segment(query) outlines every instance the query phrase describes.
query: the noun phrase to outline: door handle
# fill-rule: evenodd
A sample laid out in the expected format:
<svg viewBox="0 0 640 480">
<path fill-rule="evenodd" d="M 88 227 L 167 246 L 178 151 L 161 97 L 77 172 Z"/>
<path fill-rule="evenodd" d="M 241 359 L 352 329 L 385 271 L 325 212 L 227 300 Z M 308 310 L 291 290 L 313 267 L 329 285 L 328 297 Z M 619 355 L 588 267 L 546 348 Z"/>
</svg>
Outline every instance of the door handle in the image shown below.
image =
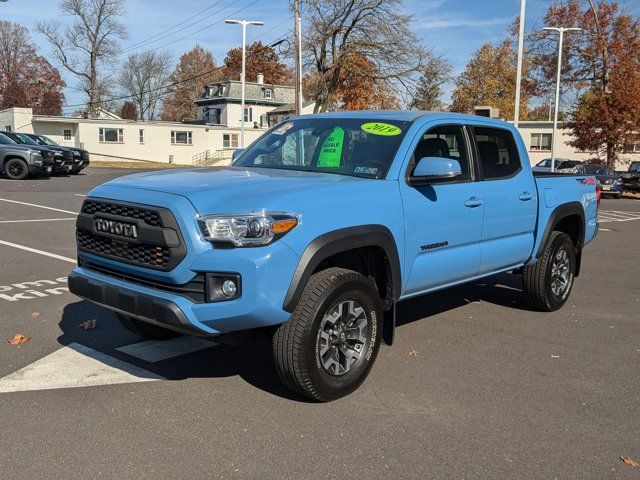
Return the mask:
<svg viewBox="0 0 640 480">
<path fill-rule="evenodd" d="M 467 207 L 474 208 L 483 205 L 483 200 L 475 196 L 470 198 L 466 201 L 464 205 Z"/>
<path fill-rule="evenodd" d="M 534 195 L 526 191 L 522 193 L 519 198 L 522 201 L 528 201 L 534 199 L 535 197 Z"/>
</svg>

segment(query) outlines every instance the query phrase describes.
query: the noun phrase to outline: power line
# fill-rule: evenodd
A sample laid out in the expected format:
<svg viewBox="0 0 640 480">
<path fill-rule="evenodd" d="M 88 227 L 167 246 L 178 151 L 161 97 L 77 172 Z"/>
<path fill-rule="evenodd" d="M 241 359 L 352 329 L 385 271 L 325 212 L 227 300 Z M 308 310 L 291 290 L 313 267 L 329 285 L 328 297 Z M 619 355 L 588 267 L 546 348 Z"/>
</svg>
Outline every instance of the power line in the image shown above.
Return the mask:
<svg viewBox="0 0 640 480">
<path fill-rule="evenodd" d="M 226 67 L 221 66 L 215 68 L 169 84 L 162 86 L 149 89 L 139 93 L 140 94 L 144 94 L 167 89 L 180 84 L 186 83 L 221 70 Z M 98 105 L 116 101 L 130 99 L 134 97 L 134 95 L 122 95 L 124 96 L 114 97 L 96 102 L 92 105 Z M 278 42 L 273 41 L 272 44 L 263 46 L 260 50 L 253 52 L 250 56 L 257 54 L 266 49 L 271 48 L 273 44 Z M 82 107 L 92 103 L 87 102 L 86 103 L 67 105 L 62 108 L 69 108 Z M 276 41 L 284 35 L 281 35 L 275 39 Z M 287 31 L 285 35 L 289 35 Z M 166 94 L 170 92 L 165 92 Z"/>
<path fill-rule="evenodd" d="M 184 36 L 167 43 L 160 46 L 149 49 L 144 51 L 144 53 L 152 52 L 161 49 L 185 39 L 210 28 L 222 22 L 225 19 L 220 19 L 200 29 L 190 33 Z M 254 0 L 248 4 L 225 16 L 234 16 L 240 12 L 252 6 L 260 0 Z M 238 2 L 240 0 L 235 0 L 230 6 Z"/>
<path fill-rule="evenodd" d="M 123 53 L 133 49 L 135 49 L 143 44 L 152 43 L 151 40 L 164 35 L 178 27 L 206 12 L 210 10 L 214 7 L 218 5 L 222 0 L 218 0 L 208 7 L 202 10 L 190 17 L 177 24 L 154 35 L 145 39 L 132 44 L 123 49 L 122 49 L 120 53 Z M 208 17 L 208 16 L 190 25 L 188 26 L 192 26 Z M 172 35 L 178 32 L 174 32 L 170 35 Z"/>
</svg>

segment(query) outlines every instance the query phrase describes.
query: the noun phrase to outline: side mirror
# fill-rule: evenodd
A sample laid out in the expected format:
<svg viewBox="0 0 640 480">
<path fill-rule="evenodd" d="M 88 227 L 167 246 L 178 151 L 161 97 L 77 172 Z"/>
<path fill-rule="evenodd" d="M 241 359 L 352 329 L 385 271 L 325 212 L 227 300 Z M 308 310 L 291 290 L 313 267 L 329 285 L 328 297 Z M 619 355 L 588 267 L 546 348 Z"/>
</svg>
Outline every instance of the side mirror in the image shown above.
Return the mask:
<svg viewBox="0 0 640 480">
<path fill-rule="evenodd" d="M 240 148 L 235 150 L 234 150 L 232 154 L 232 161 L 235 161 L 245 150 L 244 148 Z"/>
<path fill-rule="evenodd" d="M 410 185 L 422 185 L 454 179 L 462 174 L 460 163 L 456 160 L 448 158 L 436 157 L 424 157 L 419 160 L 409 180 Z"/>
</svg>

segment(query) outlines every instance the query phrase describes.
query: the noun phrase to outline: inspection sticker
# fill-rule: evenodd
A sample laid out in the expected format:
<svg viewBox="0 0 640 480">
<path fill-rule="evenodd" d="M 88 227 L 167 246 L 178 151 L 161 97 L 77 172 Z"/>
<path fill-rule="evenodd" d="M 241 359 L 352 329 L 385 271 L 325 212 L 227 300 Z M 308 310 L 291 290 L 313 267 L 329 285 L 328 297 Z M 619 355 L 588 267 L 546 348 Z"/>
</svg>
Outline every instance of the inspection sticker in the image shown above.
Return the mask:
<svg viewBox="0 0 640 480">
<path fill-rule="evenodd" d="M 361 129 L 366 132 L 371 134 L 385 136 L 393 136 L 398 135 L 402 132 L 400 128 L 390 124 L 378 122 L 369 122 L 361 125 Z"/>
<path fill-rule="evenodd" d="M 293 123 L 286 123 L 278 128 L 272 132 L 275 135 L 281 135 L 293 127 Z"/>
</svg>

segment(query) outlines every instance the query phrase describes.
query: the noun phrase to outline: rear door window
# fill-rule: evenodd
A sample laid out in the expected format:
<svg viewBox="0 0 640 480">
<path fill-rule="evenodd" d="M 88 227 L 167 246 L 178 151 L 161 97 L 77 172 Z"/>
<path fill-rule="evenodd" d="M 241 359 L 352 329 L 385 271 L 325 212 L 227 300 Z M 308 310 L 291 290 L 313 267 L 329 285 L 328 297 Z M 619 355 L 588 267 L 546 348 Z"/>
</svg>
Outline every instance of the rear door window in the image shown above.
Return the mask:
<svg viewBox="0 0 640 480">
<path fill-rule="evenodd" d="M 493 180 L 509 178 L 518 173 L 521 169 L 521 164 L 516 144 L 511 132 L 498 128 L 474 127 L 474 133 L 478 151 L 483 178 L 486 180 Z"/>
</svg>

